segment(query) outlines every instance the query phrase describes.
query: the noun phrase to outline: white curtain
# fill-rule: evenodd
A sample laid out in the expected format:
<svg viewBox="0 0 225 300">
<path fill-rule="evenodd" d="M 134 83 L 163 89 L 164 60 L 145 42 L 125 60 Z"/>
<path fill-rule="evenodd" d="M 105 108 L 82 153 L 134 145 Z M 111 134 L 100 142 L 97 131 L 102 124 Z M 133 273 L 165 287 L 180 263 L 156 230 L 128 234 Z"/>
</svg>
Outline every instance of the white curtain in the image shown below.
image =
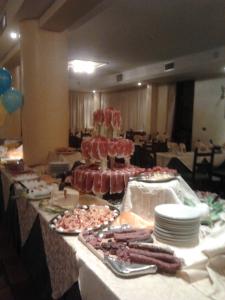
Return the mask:
<svg viewBox="0 0 225 300">
<path fill-rule="evenodd" d="M 168 97 L 167 114 L 167 134 L 170 139 L 172 136 L 172 132 L 174 119 L 175 111 L 176 93 L 176 85 L 172 84 L 168 86 Z"/>
<path fill-rule="evenodd" d="M 148 85 L 147 87 L 135 89 L 131 89 L 123 91 L 98 93 L 89 93 L 70 91 L 70 127 L 72 132 L 84 130 L 86 128 L 93 128 L 93 112 L 100 107 L 104 108 L 110 106 L 115 108 L 121 111 L 122 121 L 122 126 L 121 130 L 124 132 L 132 128 L 134 131 L 144 131 L 149 134 L 153 128 L 157 129 L 161 134 L 166 131 L 168 136 L 171 136 L 175 104 L 175 85 L 170 85 L 156 86 L 157 91 L 155 99 L 153 99 L 153 85 Z M 155 110 L 156 115 L 153 114 Z"/>
<path fill-rule="evenodd" d="M 151 97 L 149 97 L 148 90 L 147 88 L 140 88 L 131 90 L 115 92 L 106 93 L 102 93 L 101 98 L 102 107 L 111 106 L 121 111 L 122 121 L 122 130 L 125 131 L 130 129 L 137 130 L 141 130 L 145 131 L 149 133 L 151 124 L 151 115 L 150 111 L 151 107 Z"/>
<path fill-rule="evenodd" d="M 86 128 L 92 128 L 93 126 L 92 118 L 94 110 L 97 109 L 99 100 L 97 95 L 92 93 L 88 93 L 80 92 L 70 91 L 69 97 L 70 105 L 70 129 L 72 133 L 75 133 L 75 131 L 82 131 Z"/>
<path fill-rule="evenodd" d="M 158 131 L 160 135 L 164 133 L 164 131 L 170 140 L 170 137 L 171 139 L 174 116 L 175 107 L 176 89 L 176 85 L 172 84 L 166 85 L 157 85 L 157 118 L 156 123 L 157 121 L 157 131 Z"/>
</svg>

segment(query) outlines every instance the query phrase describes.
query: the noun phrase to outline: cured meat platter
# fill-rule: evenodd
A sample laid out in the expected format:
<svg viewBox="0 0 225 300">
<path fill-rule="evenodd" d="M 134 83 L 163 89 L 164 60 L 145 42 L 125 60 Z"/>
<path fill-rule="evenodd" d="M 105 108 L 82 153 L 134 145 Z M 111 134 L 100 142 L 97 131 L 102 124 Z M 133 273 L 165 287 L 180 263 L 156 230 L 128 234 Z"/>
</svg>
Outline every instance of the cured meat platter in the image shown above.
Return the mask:
<svg viewBox="0 0 225 300">
<path fill-rule="evenodd" d="M 130 177 L 129 182 L 132 181 L 144 182 L 149 183 L 162 183 L 169 182 L 174 180 L 178 180 L 178 177 L 173 175 L 157 176 L 139 175 L 141 176 L 134 177 Z"/>
<path fill-rule="evenodd" d="M 119 216 L 120 212 L 117 208 L 107 205 L 82 205 L 78 206 L 72 210 L 67 210 L 60 214 L 54 217 L 49 223 L 50 228 L 55 231 L 61 234 L 68 235 L 77 235 L 84 230 L 89 231 L 93 231 L 108 226 Z"/>
<path fill-rule="evenodd" d="M 116 226 L 108 227 L 102 230 L 94 231 L 84 231 L 79 236 L 79 240 L 106 265 L 118 276 L 126 278 L 159 272 L 173 274 L 181 268 L 181 260 L 175 256 L 173 251 L 169 248 L 159 247 L 153 244 L 152 230 L 148 229 L 143 229 L 133 228 L 128 225 L 122 225 L 120 226 Z"/>
<path fill-rule="evenodd" d="M 129 181 L 135 181 L 151 183 L 163 183 L 168 182 L 174 180 L 178 180 L 178 175 L 176 170 L 162 167 L 158 166 L 155 167 L 147 169 L 142 173 L 138 175 L 135 177 L 131 177 L 130 176 Z"/>
</svg>

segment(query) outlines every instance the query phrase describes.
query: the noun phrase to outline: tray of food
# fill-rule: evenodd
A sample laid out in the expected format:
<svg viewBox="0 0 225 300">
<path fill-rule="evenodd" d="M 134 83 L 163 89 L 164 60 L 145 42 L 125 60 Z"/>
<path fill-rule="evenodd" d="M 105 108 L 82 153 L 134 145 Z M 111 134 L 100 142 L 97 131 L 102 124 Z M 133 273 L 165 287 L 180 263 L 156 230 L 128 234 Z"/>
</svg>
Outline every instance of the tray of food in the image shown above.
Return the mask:
<svg viewBox="0 0 225 300">
<path fill-rule="evenodd" d="M 140 176 L 130 178 L 129 182 L 130 181 L 146 182 L 149 183 L 163 183 L 179 179 L 177 178 L 178 177 L 173 175 L 167 174 L 160 174 L 148 175 L 142 174 L 144 175 L 138 175 Z"/>
<path fill-rule="evenodd" d="M 117 208 L 107 205 L 82 205 L 77 207 L 72 210 L 67 210 L 53 218 L 49 223 L 50 228 L 55 231 L 61 234 L 72 235 L 76 235 L 83 231 L 83 230 L 90 231 L 96 230 L 110 225 L 118 216 L 120 212 Z"/>
<path fill-rule="evenodd" d="M 146 169 L 146 171 L 142 173 L 135 177 L 130 177 L 129 181 L 135 181 L 151 183 L 163 183 L 178 179 L 177 175 L 178 175 L 176 170 L 157 166 L 153 168 Z"/>
<path fill-rule="evenodd" d="M 39 208 L 47 212 L 55 214 L 57 213 L 58 214 L 62 213 L 66 210 L 71 210 L 75 208 L 76 206 L 91 205 L 108 205 L 110 204 L 106 201 L 95 196 L 89 195 L 80 195 L 78 194 L 79 199 L 74 198 L 77 194 L 78 193 L 74 190 L 72 195 L 70 190 L 69 188 L 66 200 L 65 197 L 60 200 L 62 201 L 53 201 L 55 200 L 51 198 L 49 199 L 42 199 L 39 203 Z M 70 196 L 74 196 L 71 200 Z"/>
<path fill-rule="evenodd" d="M 159 167 L 157 165 L 157 167 L 146 169 L 146 171 L 134 177 L 130 177 L 129 181 L 135 181 L 153 183 L 162 183 L 167 182 L 178 179 L 178 175 L 176 170 L 167 168 Z"/>
<path fill-rule="evenodd" d="M 157 272 L 172 274 L 174 274 L 181 268 L 182 260 L 175 256 L 174 252 L 169 248 L 160 247 L 153 244 L 152 231 L 151 229 L 145 229 L 133 228 L 129 226 L 123 225 L 122 226 L 110 227 L 102 230 L 94 231 L 84 231 L 79 236 L 80 241 L 82 242 L 118 276 L 127 278 L 137 276 L 148 274 L 153 274 Z"/>
<path fill-rule="evenodd" d="M 21 174 L 14 174 L 13 177 L 14 181 L 17 182 L 21 182 L 27 180 L 27 181 L 31 180 L 35 180 L 39 178 L 39 176 L 35 173 L 29 170 L 25 171 Z"/>
<path fill-rule="evenodd" d="M 46 198 L 39 201 L 39 208 L 49 213 L 56 214 L 61 214 L 66 210 L 64 209 L 63 208 L 56 205 L 51 204 L 51 203 L 48 198 L 47 200 Z"/>
<path fill-rule="evenodd" d="M 17 184 L 20 184 L 21 187 L 24 188 L 27 194 L 27 198 L 34 201 L 37 200 L 45 199 L 46 198 L 50 198 L 51 192 L 57 187 L 56 184 L 47 184 L 44 180 L 34 179 L 30 179 L 32 180 L 27 180 L 17 181 Z"/>
</svg>

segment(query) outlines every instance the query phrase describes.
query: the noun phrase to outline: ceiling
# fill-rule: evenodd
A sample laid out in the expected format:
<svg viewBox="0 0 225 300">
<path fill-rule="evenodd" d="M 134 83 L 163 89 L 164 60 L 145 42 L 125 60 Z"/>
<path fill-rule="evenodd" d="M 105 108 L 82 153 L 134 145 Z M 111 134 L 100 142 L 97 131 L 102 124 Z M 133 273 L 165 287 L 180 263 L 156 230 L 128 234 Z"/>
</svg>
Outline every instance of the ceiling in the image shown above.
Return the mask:
<svg viewBox="0 0 225 300">
<path fill-rule="evenodd" d="M 0 0 L 0 1 L 4 2 L 4 5 L 0 6 L 0 13 L 7 11 L 7 28 L 0 37 L 0 62 L 8 52 L 16 45 L 17 41 L 11 40 L 9 35 L 11 31 L 19 32 L 19 26 L 18 21 L 26 19 L 38 19 L 43 13 L 55 0 L 40 0 L 36 1 L 12 0 L 4 1 Z"/>
<path fill-rule="evenodd" d="M 80 27 L 70 31 L 69 42 L 69 57 L 104 61 L 110 63 L 112 72 L 120 72 L 127 69 L 154 62 L 168 59 L 217 47 L 225 44 L 225 14 L 224 16 L 225 0 L 152 0 L 123 0 L 121 1 L 116 1 L 110 6 L 99 14 L 91 19 Z"/>
<path fill-rule="evenodd" d="M 8 0 L 7 6 L 8 20 L 8 27 L 0 38 L 0 61 L 15 44 L 8 36 L 9 31 L 18 26 L 17 20 L 43 17 L 43 14 L 57 2 L 67 4 L 67 10 L 74 11 L 74 15 L 68 13 L 65 6 L 46 24 L 53 30 L 64 30 L 66 24 L 68 32 L 69 46 L 68 60 L 73 59 L 86 59 L 106 63 L 108 64 L 92 75 L 77 75 L 70 73 L 70 88 L 82 90 L 111 88 L 116 86 L 115 75 L 122 72 L 127 80 L 123 84 L 133 83 L 140 79 L 147 80 L 165 78 L 176 80 L 180 78 L 212 76 L 222 75 L 225 40 L 225 21 L 224 14 L 225 0 L 219 0 L 108 0 L 85 0 L 85 6 L 81 1 L 63 0 L 41 0 L 37 1 L 33 0 Z M 185 66 L 185 70 L 181 67 L 178 73 L 162 74 L 162 64 L 171 60 L 177 60 L 180 65 Z M 65 17 L 70 18 L 70 22 L 65 23 Z M 153 69 L 154 76 L 150 73 Z"/>
<path fill-rule="evenodd" d="M 164 61 L 191 54 L 216 48 L 225 44 L 225 28 L 224 7 L 225 1 L 221 0 L 170 0 L 124 0 L 120 1 L 114 1 L 110 6 L 75 30 L 70 29 L 69 42 L 69 59 L 77 58 L 105 62 L 109 64 L 96 74 L 95 78 L 90 76 L 71 76 L 70 83 L 74 89 L 79 88 L 83 89 L 86 85 L 90 88 L 103 88 L 99 84 L 106 75 L 118 73 L 142 66 Z M 95 79 L 99 77 L 99 81 Z"/>
</svg>

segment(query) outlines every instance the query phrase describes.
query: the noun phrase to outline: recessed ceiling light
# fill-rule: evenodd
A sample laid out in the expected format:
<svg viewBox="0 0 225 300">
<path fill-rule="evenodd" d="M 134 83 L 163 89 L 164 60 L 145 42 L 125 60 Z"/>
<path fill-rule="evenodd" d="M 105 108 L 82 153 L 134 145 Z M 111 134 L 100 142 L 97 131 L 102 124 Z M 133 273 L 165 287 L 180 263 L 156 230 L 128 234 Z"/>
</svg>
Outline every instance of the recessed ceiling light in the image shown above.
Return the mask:
<svg viewBox="0 0 225 300">
<path fill-rule="evenodd" d="M 137 85 L 140 86 L 143 84 L 140 82 L 139 81 Z"/>
<path fill-rule="evenodd" d="M 10 38 L 14 40 L 19 39 L 20 38 L 20 34 L 16 32 L 12 31 L 11 33 L 10 31 Z"/>
<path fill-rule="evenodd" d="M 96 91 L 95 90 L 92 91 L 95 95 Z"/>
<path fill-rule="evenodd" d="M 96 69 L 101 67 L 107 64 L 103 63 L 95 62 L 91 61 L 77 60 L 71 60 L 73 61 L 69 61 L 68 68 L 73 70 L 74 73 L 83 73 L 90 74 L 94 73 Z"/>
</svg>

